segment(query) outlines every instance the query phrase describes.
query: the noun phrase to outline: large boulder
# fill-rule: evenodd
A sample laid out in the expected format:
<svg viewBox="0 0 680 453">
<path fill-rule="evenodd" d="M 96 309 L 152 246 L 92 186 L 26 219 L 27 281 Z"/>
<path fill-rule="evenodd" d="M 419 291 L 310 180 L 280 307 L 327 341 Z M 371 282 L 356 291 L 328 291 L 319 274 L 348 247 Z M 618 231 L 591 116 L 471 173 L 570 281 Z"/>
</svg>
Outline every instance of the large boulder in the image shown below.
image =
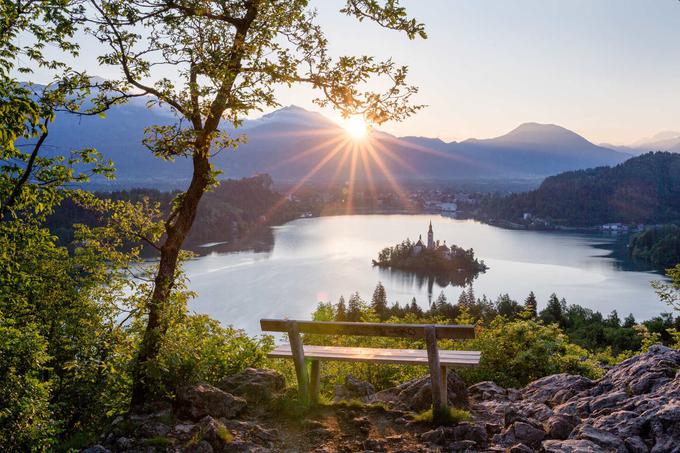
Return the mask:
<svg viewBox="0 0 680 453">
<path fill-rule="evenodd" d="M 373 395 L 370 399 L 371 402 L 384 402 L 398 409 L 416 411 L 421 411 L 429 409 L 432 405 L 432 400 L 431 381 L 429 376 L 409 381 L 394 388 L 381 391 Z M 465 384 L 456 373 L 449 372 L 447 376 L 447 387 L 448 405 L 455 407 L 468 407 L 467 389 Z"/>
<path fill-rule="evenodd" d="M 177 393 L 175 408 L 177 414 L 181 417 L 186 417 L 193 420 L 200 420 L 206 416 L 210 416 L 216 418 L 232 418 L 236 416 L 244 410 L 247 404 L 243 398 L 237 397 L 218 388 L 208 384 L 199 384 L 182 388 Z"/>
<path fill-rule="evenodd" d="M 347 375 L 344 383 L 335 387 L 334 392 L 334 400 L 337 402 L 342 401 L 359 400 L 367 403 L 375 393 L 375 389 L 373 385 L 365 381 L 357 379 L 350 375 Z"/>
<path fill-rule="evenodd" d="M 523 398 L 546 404 L 550 406 L 555 406 L 563 403 L 579 393 L 592 387 L 596 384 L 591 380 L 582 376 L 563 373 L 545 377 L 537 380 L 526 386 L 521 392 Z"/>
<path fill-rule="evenodd" d="M 599 446 L 588 440 L 578 440 L 571 439 L 567 440 L 548 440 L 543 442 L 542 447 L 546 453 L 605 453 L 605 451 Z"/>
<path fill-rule="evenodd" d="M 285 380 L 284 376 L 276 371 L 268 369 L 262 369 L 248 368 L 241 372 L 224 378 L 218 385 L 220 389 L 231 394 L 241 396 L 250 401 L 267 401 L 285 388 Z"/>
</svg>

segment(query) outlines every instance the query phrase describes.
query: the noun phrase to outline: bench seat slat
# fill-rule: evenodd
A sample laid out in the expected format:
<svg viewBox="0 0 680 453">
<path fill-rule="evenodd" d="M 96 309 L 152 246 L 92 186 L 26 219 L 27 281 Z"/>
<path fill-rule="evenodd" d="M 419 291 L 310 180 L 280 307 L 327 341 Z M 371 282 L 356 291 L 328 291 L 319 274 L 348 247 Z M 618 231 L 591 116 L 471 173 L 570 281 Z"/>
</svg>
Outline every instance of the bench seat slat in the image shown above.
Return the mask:
<svg viewBox="0 0 680 453">
<path fill-rule="evenodd" d="M 403 364 L 428 365 L 427 350 L 344 347 L 304 345 L 304 353 L 306 358 L 318 360 L 335 361 L 363 362 Z M 458 367 L 473 367 L 478 365 L 481 353 L 477 351 L 455 351 L 439 350 L 441 366 Z M 286 344 L 279 346 L 267 355 L 271 358 L 283 358 L 292 357 L 290 345 Z"/>
</svg>

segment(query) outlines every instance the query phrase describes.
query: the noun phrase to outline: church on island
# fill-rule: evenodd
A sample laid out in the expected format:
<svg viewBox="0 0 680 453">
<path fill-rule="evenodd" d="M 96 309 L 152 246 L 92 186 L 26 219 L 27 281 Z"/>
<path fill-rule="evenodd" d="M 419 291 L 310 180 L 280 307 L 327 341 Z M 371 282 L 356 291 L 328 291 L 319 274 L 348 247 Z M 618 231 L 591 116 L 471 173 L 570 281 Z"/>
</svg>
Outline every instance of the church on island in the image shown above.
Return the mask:
<svg viewBox="0 0 680 453">
<path fill-rule="evenodd" d="M 418 241 L 413 248 L 412 255 L 417 256 L 421 254 L 425 249 L 432 251 L 436 251 L 442 257 L 450 260 L 453 259 L 452 249 L 447 246 L 445 240 L 442 244 L 438 239 L 435 243 L 432 225 L 431 220 L 430 222 L 428 231 L 427 246 L 423 243 L 421 234 Z"/>
</svg>

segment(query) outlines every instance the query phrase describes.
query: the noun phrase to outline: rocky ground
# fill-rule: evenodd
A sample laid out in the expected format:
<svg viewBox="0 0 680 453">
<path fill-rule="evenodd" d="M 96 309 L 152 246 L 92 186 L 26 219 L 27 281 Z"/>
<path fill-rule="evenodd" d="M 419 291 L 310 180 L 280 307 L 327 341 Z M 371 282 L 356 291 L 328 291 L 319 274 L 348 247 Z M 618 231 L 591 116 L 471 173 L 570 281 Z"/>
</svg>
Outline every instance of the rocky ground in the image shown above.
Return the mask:
<svg viewBox="0 0 680 453">
<path fill-rule="evenodd" d="M 393 389 L 376 393 L 370 384 L 349 378 L 345 385 L 336 389 L 336 400 L 355 401 L 321 406 L 303 416 L 293 410 L 293 400 L 287 396 L 283 377 L 272 371 L 249 369 L 238 375 L 227 378 L 216 387 L 204 384 L 181 389 L 174 405 L 159 403 L 148 407 L 144 413 L 117 419 L 98 445 L 86 449 L 87 453 L 114 451 L 241 452 L 344 452 L 365 451 L 388 452 L 533 452 L 680 452 L 680 351 L 654 345 L 649 352 L 632 358 L 614 367 L 601 379 L 593 381 L 580 376 L 560 374 L 537 380 L 522 389 L 504 389 L 491 382 L 482 382 L 468 388 L 451 372 L 449 376 L 449 400 L 455 407 L 467 407 L 472 419 L 450 426 L 437 427 L 414 421 L 413 414 L 427 408 L 430 401 L 429 378 L 411 381 Z"/>
</svg>

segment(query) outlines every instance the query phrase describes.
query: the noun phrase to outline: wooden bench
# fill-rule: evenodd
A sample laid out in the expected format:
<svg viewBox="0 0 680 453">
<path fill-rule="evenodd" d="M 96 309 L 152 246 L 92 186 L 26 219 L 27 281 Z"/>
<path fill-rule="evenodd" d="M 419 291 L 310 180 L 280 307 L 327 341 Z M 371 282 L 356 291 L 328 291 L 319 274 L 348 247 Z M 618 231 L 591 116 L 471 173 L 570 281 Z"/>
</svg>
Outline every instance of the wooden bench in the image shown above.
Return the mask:
<svg viewBox="0 0 680 453">
<path fill-rule="evenodd" d="M 260 322 L 262 331 L 288 333 L 290 344 L 279 345 L 267 356 L 271 358 L 292 358 L 294 362 L 300 396 L 305 401 L 318 402 L 320 383 L 320 361 L 340 361 L 419 365 L 428 365 L 432 383 L 433 411 L 440 413 L 447 406 L 447 369 L 457 367 L 473 367 L 479 365 L 480 351 L 464 351 L 438 350 L 437 339 L 471 339 L 475 337 L 474 326 L 468 325 L 385 324 L 381 323 L 329 322 L 303 321 L 272 319 L 262 319 Z M 303 345 L 300 333 L 308 334 L 373 336 L 424 339 L 426 344 L 426 350 L 343 347 Z M 305 359 L 311 360 L 311 382 L 308 375 Z"/>
</svg>

